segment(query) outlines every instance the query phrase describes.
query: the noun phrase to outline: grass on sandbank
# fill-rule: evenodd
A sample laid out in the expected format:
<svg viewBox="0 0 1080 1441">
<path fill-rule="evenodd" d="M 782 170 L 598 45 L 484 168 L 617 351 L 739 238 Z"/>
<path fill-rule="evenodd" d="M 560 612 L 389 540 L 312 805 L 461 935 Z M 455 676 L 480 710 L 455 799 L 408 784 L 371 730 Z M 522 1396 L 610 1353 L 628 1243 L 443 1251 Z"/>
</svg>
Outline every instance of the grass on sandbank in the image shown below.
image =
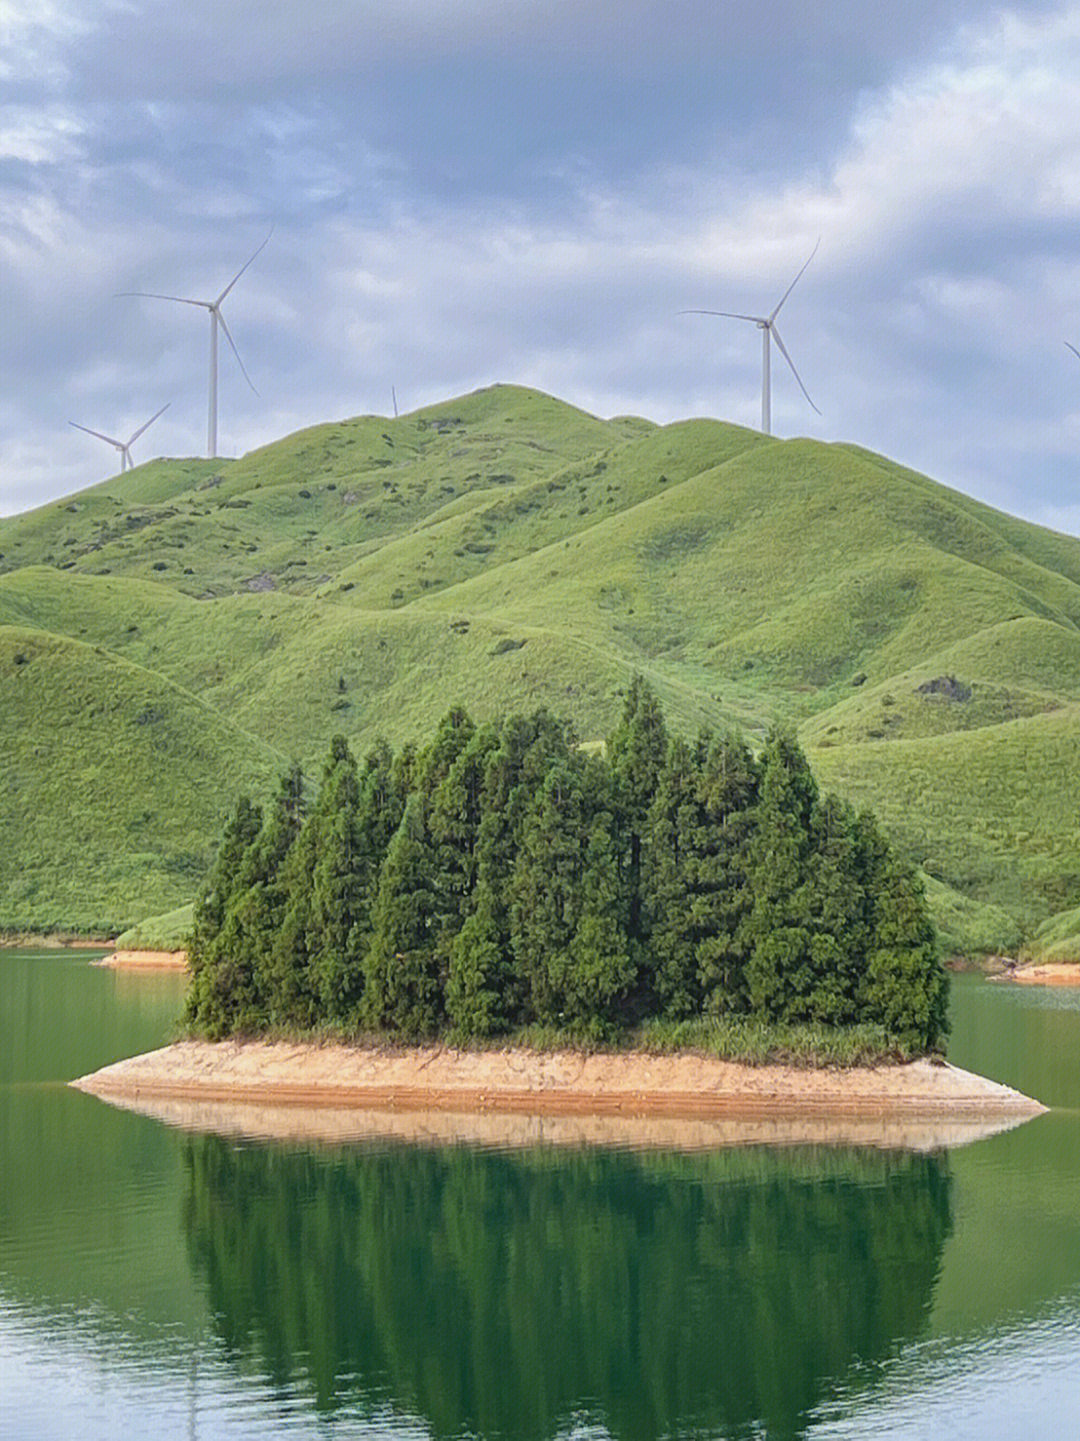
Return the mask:
<svg viewBox="0 0 1080 1441">
<path fill-rule="evenodd" d="M 316 1046 L 345 1045 L 364 1049 L 402 1051 L 428 1046 L 482 1052 L 522 1049 L 545 1053 L 570 1051 L 585 1055 L 637 1053 L 652 1055 L 691 1054 L 754 1066 L 780 1065 L 809 1070 L 905 1064 L 923 1055 L 874 1025 L 830 1026 L 814 1023 L 771 1023 L 748 1017 L 701 1017 L 679 1022 L 655 1018 L 617 1036 L 536 1024 L 487 1038 L 447 1036 L 408 1041 L 396 1036 L 327 1023 L 311 1029 L 281 1027 L 227 1038 L 260 1043 L 289 1042 Z M 202 1040 L 207 1039 L 193 1028 L 182 1028 L 177 1039 Z M 943 1056 L 933 1052 L 930 1059 L 943 1061 Z"/>
</svg>

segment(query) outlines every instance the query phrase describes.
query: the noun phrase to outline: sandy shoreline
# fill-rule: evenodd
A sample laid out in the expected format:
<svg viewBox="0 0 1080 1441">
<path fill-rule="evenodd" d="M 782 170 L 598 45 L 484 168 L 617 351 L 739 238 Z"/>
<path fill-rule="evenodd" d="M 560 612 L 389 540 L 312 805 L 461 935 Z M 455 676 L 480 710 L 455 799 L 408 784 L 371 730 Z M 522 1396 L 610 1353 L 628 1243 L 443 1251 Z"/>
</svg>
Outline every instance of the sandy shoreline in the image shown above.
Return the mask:
<svg viewBox="0 0 1080 1441">
<path fill-rule="evenodd" d="M 1009 981 L 1021 984 L 1052 986 L 1080 986 L 1080 963 L 1047 962 L 1019 967 L 1006 973 L 990 978 L 999 981 Z"/>
<path fill-rule="evenodd" d="M 1040 1115 L 1046 1108 L 1017 1092 L 953 1067 L 920 1061 L 901 1066 L 810 1071 L 778 1066 L 753 1067 L 692 1055 L 542 1053 L 523 1050 L 461 1051 L 442 1046 L 372 1049 L 292 1043 L 186 1041 L 114 1064 L 71 1083 L 77 1088 L 177 1125 L 252 1135 L 330 1140 L 369 1135 L 480 1140 L 487 1134 L 533 1136 L 540 1121 L 550 1137 L 560 1130 L 567 1139 L 691 1147 L 766 1141 L 817 1141 L 929 1147 L 972 1139 Z"/>
<path fill-rule="evenodd" d="M 182 950 L 173 951 L 125 950 L 115 950 L 110 954 L 89 964 L 114 969 L 149 970 L 186 970 L 186 952 Z"/>
</svg>

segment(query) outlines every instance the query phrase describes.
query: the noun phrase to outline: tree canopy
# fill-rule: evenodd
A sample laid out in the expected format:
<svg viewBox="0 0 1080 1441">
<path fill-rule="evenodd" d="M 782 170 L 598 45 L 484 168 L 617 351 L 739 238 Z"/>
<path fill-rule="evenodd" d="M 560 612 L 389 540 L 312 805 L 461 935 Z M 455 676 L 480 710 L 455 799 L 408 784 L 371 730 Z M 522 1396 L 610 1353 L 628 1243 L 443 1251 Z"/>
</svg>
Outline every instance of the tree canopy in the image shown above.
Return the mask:
<svg viewBox="0 0 1080 1441">
<path fill-rule="evenodd" d="M 601 755 L 580 749 L 570 725 L 543 710 L 477 726 L 461 708 L 449 710 L 429 743 L 417 752 L 378 746 L 358 765 L 343 737 L 334 738 L 315 801 L 308 808 L 299 769 L 290 769 L 265 817 L 247 798 L 240 799 L 196 908 L 187 1017 L 193 1029 L 211 1036 L 328 1024 L 413 1039 L 446 1035 L 465 1041 L 539 1024 L 598 1039 L 651 1019 L 744 1016 L 783 1024 L 874 1025 L 908 1052 L 937 1048 L 947 1030 L 947 985 L 918 877 L 891 849 L 872 816 L 822 794 L 792 733 L 775 728 L 757 756 L 738 735 L 703 733 L 693 741 L 668 735 L 658 700 L 639 676 L 629 689 L 622 717 Z"/>
</svg>

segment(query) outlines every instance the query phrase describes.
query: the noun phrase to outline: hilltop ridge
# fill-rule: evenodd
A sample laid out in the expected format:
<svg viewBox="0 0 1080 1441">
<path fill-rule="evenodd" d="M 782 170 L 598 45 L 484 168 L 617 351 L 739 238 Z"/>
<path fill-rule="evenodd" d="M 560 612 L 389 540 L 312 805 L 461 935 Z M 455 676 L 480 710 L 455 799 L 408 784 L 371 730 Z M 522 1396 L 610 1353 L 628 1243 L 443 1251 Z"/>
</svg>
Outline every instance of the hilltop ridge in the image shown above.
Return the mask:
<svg viewBox="0 0 1080 1441">
<path fill-rule="evenodd" d="M 1004 948 L 1080 898 L 1076 830 L 1080 777 L 1075 741 L 1080 702 L 1080 542 L 1005 515 L 857 446 L 775 438 L 709 418 L 660 426 L 634 416 L 605 421 L 534 390 L 499 385 L 394 419 L 368 416 L 312 427 L 233 460 L 157 460 L 0 524 L 0 735 L 4 776 L 0 812 L 8 842 L 0 869 L 0 927 L 111 929 L 189 900 L 221 819 L 240 787 L 259 789 L 286 756 L 313 765 L 337 730 L 361 748 L 380 733 L 397 742 L 424 734 L 452 699 L 479 716 L 544 704 L 571 716 L 586 740 L 607 733 L 631 673 L 647 674 L 677 730 L 736 724 L 756 734 L 776 718 L 794 723 L 824 784 L 878 809 L 899 844 L 933 878 L 932 897 L 953 941 Z"/>
</svg>

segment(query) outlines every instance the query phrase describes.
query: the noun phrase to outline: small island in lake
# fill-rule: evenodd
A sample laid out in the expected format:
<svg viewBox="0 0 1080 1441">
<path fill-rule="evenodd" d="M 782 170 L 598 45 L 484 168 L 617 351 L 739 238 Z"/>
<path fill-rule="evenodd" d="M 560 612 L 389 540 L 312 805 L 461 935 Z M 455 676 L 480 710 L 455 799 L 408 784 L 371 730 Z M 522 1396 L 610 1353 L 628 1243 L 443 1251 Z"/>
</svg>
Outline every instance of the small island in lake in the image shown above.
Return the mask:
<svg viewBox="0 0 1080 1441">
<path fill-rule="evenodd" d="M 275 1098 L 305 1103 L 637 1111 L 687 1115 L 784 1109 L 1035 1113 L 1038 1103 L 942 1064 L 948 984 L 918 878 L 885 839 L 873 817 L 821 793 L 791 733 L 773 730 L 757 756 L 739 736 L 704 733 L 693 742 L 669 736 L 657 698 L 638 677 L 629 688 L 621 721 L 601 751 L 579 747 L 569 724 L 545 711 L 477 725 L 462 709 L 450 710 L 424 749 L 375 747 L 358 766 L 343 737 L 333 741 L 317 798 L 308 809 L 299 767 L 289 769 L 267 814 L 240 798 L 195 911 L 188 953 L 187 1042 L 100 1071 L 78 1084 L 102 1094 Z"/>
</svg>

